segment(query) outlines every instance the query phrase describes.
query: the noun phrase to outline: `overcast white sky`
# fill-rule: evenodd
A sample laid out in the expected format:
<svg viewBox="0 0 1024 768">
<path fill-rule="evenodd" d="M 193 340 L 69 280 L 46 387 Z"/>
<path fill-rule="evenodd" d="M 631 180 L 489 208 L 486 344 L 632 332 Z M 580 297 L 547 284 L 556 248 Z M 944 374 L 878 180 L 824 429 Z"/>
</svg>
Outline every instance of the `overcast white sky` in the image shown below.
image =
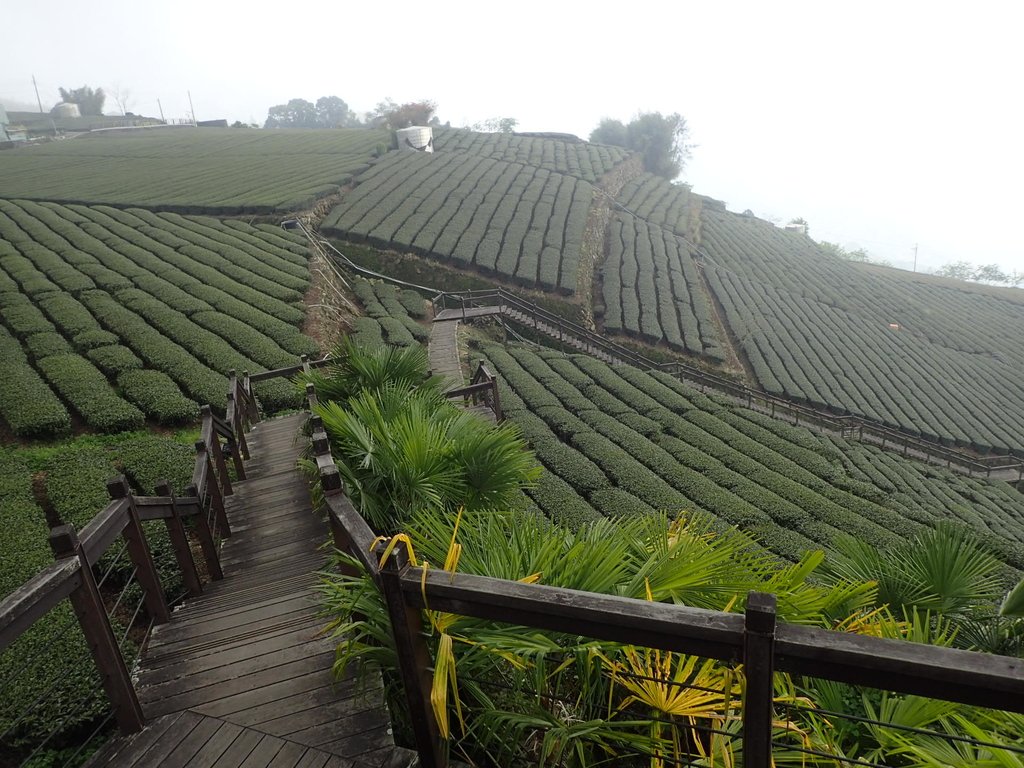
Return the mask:
<svg viewBox="0 0 1024 768">
<path fill-rule="evenodd" d="M 926 268 L 961 259 L 1024 271 L 1024 253 L 1019 224 L 1024 183 L 1023 4 L 1018 2 L 671 2 L 482 2 L 274 3 L 52 0 L 44 5 L 5 2 L 0 49 L 0 100 L 35 103 L 31 77 L 37 78 L 45 108 L 58 100 L 58 85 L 129 89 L 131 111 L 158 116 L 157 97 L 167 117 L 185 117 L 191 89 L 197 119 L 264 120 L 269 106 L 297 97 L 339 96 L 361 112 L 388 96 L 401 101 L 434 99 L 441 119 L 459 126 L 495 116 L 515 116 L 522 130 L 566 131 L 586 136 L 604 115 L 628 120 L 637 110 L 679 112 L 687 118 L 695 150 L 683 177 L 698 192 L 724 199 L 732 210 L 750 209 L 763 217 L 806 217 L 815 239 L 828 239 L 910 268 L 913 244 L 919 243 L 919 266 Z"/>
</svg>

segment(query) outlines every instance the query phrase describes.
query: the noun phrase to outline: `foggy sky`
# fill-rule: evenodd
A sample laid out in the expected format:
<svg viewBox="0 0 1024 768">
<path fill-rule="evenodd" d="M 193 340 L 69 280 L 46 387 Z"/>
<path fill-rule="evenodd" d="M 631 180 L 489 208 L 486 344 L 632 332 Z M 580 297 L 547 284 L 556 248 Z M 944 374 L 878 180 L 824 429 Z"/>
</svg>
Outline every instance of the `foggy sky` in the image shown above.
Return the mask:
<svg viewBox="0 0 1024 768">
<path fill-rule="evenodd" d="M 158 117 L 157 97 L 167 117 L 185 117 L 190 89 L 197 118 L 264 122 L 268 107 L 298 97 L 340 96 L 361 113 L 387 96 L 400 101 L 434 99 L 441 119 L 461 126 L 498 115 L 517 117 L 521 130 L 566 131 L 585 137 L 604 115 L 628 120 L 638 110 L 682 113 L 690 124 L 693 156 L 682 177 L 695 191 L 725 200 L 731 210 L 750 209 L 764 217 L 808 219 L 812 237 L 830 240 L 910 268 L 913 244 L 919 243 L 919 269 L 961 259 L 1024 271 L 1024 249 L 1018 229 L 1024 161 L 1021 83 L 1024 55 L 1018 41 L 1024 6 L 1010 2 L 706 3 L 677 2 L 581 3 L 534 2 L 498 3 L 373 3 L 149 2 L 56 0 L 45 5 L 6 3 L 0 21 L 0 100 L 36 103 L 31 78 L 35 74 L 45 108 L 58 100 L 57 86 L 130 90 L 129 110 Z"/>
</svg>

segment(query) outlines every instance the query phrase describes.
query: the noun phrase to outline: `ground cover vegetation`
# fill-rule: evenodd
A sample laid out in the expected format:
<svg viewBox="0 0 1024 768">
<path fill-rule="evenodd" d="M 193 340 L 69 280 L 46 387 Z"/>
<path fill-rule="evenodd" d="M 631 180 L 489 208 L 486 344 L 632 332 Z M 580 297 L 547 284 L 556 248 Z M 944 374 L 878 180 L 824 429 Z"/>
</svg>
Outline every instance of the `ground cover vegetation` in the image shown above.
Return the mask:
<svg viewBox="0 0 1024 768">
<path fill-rule="evenodd" d="M 355 180 L 356 186 L 326 218 L 321 226 L 325 233 L 385 248 L 399 249 L 500 275 L 523 285 L 571 293 L 575 291 L 584 230 L 593 195 L 591 184 L 573 176 L 539 167 L 493 159 L 477 153 L 460 151 L 428 153 L 392 152 Z"/>
<path fill-rule="evenodd" d="M 371 347 L 386 344 L 401 347 L 417 346 L 429 340 L 429 329 L 418 321 L 427 317 L 427 306 L 423 297 L 413 289 L 400 289 L 393 285 L 379 280 L 372 281 L 357 277 L 351 280 L 352 290 L 366 315 L 354 319 L 352 325 L 352 337 L 360 346 Z"/>
<path fill-rule="evenodd" d="M 308 207 L 319 198 L 334 194 L 360 172 L 388 138 L 385 131 L 339 129 L 301 132 L 255 131 L 245 129 L 175 128 L 159 130 L 107 133 L 33 147 L 24 151 L 0 153 L 0 174 L 4 180 L 0 193 L 3 197 L 123 206 L 132 205 L 191 213 L 199 212 L 225 215 L 290 211 Z"/>
<path fill-rule="evenodd" d="M 316 352 L 316 344 L 297 329 L 305 317 L 301 302 L 310 280 L 303 241 L 280 230 L 273 233 L 237 222 L 151 211 L 0 199 L 0 343 L 11 371 L 0 383 L 0 415 L 17 437 L 42 437 L 68 432 L 75 416 L 90 430 L 109 433 L 139 428 L 147 419 L 160 424 L 180 424 L 197 418 L 200 403 L 224 408 L 229 370 L 254 372 L 293 364 L 298 355 Z M 270 411 L 297 403 L 289 385 L 274 380 L 257 385 L 257 394 Z"/>
</svg>

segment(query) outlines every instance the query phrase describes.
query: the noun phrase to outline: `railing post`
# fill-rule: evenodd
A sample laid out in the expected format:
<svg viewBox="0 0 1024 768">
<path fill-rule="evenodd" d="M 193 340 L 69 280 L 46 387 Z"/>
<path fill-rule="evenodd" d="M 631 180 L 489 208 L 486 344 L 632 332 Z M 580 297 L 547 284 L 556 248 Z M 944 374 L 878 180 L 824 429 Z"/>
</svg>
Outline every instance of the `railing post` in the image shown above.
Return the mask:
<svg viewBox="0 0 1024 768">
<path fill-rule="evenodd" d="M 305 385 L 306 401 L 306 409 L 310 411 L 314 408 L 318 406 L 318 396 L 317 398 L 315 387 L 313 383 L 310 382 Z"/>
<path fill-rule="evenodd" d="M 131 495 L 128 483 L 123 475 L 119 475 L 107 482 L 107 490 L 112 500 L 124 499 L 128 502 L 127 521 L 123 534 L 126 542 L 128 554 L 135 568 L 138 580 L 144 591 L 144 600 L 147 611 L 156 624 L 166 623 L 170 618 L 168 608 L 158 574 L 149 549 L 134 500 Z"/>
<path fill-rule="evenodd" d="M 212 498 L 212 503 L 217 519 L 217 524 L 223 538 L 231 537 L 231 531 L 224 503 L 224 499 L 217 481 L 209 454 L 203 441 L 199 440 L 195 444 L 195 449 L 200 460 L 205 460 L 207 472 L 206 477 L 206 485 Z"/>
<path fill-rule="evenodd" d="M 228 393 L 229 408 L 234 403 L 233 416 L 230 425 L 235 437 L 234 442 L 238 450 L 231 454 L 240 480 L 245 480 L 243 459 L 249 461 L 250 455 L 245 434 L 245 427 L 239 406 L 235 400 L 235 388 Z"/>
<path fill-rule="evenodd" d="M 112 629 L 90 565 L 81 547 L 74 526 L 62 525 L 52 529 L 49 536 L 49 544 L 57 559 L 78 557 L 81 568 L 81 586 L 68 596 L 99 672 L 104 690 L 113 707 L 120 732 L 125 735 L 141 731 L 145 724 L 144 716 L 128 671 Z"/>
<path fill-rule="evenodd" d="M 202 593 L 202 586 L 189 543 L 188 538 L 171 485 L 168 481 L 164 480 L 156 486 L 155 490 L 158 495 L 170 498 L 171 516 L 165 519 L 165 523 L 178 566 L 181 571 L 184 584 L 189 593 L 194 596 Z"/>
<path fill-rule="evenodd" d="M 201 407 L 201 414 L 204 423 L 209 419 L 210 429 L 210 437 L 211 441 L 210 446 L 220 482 L 223 495 L 232 495 L 233 491 L 216 428 L 213 422 L 213 416 L 211 407 L 208 404 Z"/>
<path fill-rule="evenodd" d="M 300 355 L 300 360 L 302 367 L 304 373 L 308 373 L 312 370 L 309 363 L 307 354 Z"/>
<path fill-rule="evenodd" d="M 743 667 L 746 684 L 743 701 L 743 768 L 769 768 L 772 764 L 772 747 L 774 650 L 776 619 L 776 597 L 772 594 L 753 592 L 748 594 L 745 616 L 743 659 Z"/>
<path fill-rule="evenodd" d="M 388 609 L 406 701 L 412 724 L 415 743 L 423 768 L 445 768 L 448 764 L 446 751 L 442 743 L 430 699 L 432 676 L 430 670 L 433 665 L 424 634 L 424 629 L 420 609 L 407 605 L 401 591 L 400 577 L 408 562 L 408 553 L 404 542 L 398 542 L 380 572 L 380 581 Z"/>
<path fill-rule="evenodd" d="M 197 516 L 196 531 L 206 564 L 207 572 L 212 580 L 223 580 L 223 574 L 219 560 L 219 554 L 208 519 L 196 486 L 191 484 L 186 490 L 186 494 L 195 497 L 199 506 L 199 512 Z"/>
<path fill-rule="evenodd" d="M 246 401 L 246 408 L 250 423 L 260 423 L 260 418 L 259 411 L 252 390 L 252 386 L 249 373 L 246 369 L 243 373 L 242 393 L 244 393 Z"/>
</svg>

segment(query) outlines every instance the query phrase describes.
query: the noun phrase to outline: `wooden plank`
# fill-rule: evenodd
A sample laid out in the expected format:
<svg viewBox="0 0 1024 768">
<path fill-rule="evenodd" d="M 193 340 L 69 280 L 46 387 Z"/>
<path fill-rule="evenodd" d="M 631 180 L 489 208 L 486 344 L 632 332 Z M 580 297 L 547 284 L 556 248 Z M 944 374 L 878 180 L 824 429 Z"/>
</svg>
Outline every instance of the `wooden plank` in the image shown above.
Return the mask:
<svg viewBox="0 0 1024 768">
<path fill-rule="evenodd" d="M 393 745 L 393 741 L 390 726 L 383 726 L 378 728 L 340 739 L 320 746 L 323 751 L 346 757 L 356 758 L 360 755 L 382 749 Z"/>
<path fill-rule="evenodd" d="M 220 727 L 186 765 L 189 768 L 208 768 L 216 762 L 227 750 L 244 729 L 240 726 L 222 721 Z"/>
<path fill-rule="evenodd" d="M 830 679 L 902 693 L 907 693 L 962 703 L 1024 713 L 1024 663 L 1021 659 L 873 637 L 842 633 L 785 624 L 779 626 L 776 633 L 776 670 Z"/>
<path fill-rule="evenodd" d="M 299 703 L 288 714 L 259 723 L 259 729 L 277 736 L 288 737 L 312 746 L 336 739 L 350 732 L 368 729 L 355 727 L 362 721 L 353 719 L 358 716 L 369 717 L 366 713 L 372 712 L 376 716 L 383 716 L 383 722 L 387 722 L 387 713 L 381 709 L 381 698 L 378 693 L 375 701 L 367 701 L 365 697 L 350 696 L 343 698 L 335 697 L 318 705 Z"/>
<path fill-rule="evenodd" d="M 81 586 L 81 566 L 78 558 L 68 558 L 49 565 L 0 601 L 0 651 L 4 650 L 34 623 Z"/>
<path fill-rule="evenodd" d="M 190 670 L 188 660 L 179 666 L 184 669 L 184 675 L 169 680 L 148 683 L 138 691 L 140 696 L 144 701 L 167 699 L 186 693 L 192 696 L 203 696 L 203 689 L 212 686 L 218 686 L 218 690 L 205 693 L 207 697 L 213 698 L 223 690 L 223 684 L 234 679 L 304 659 L 311 655 L 324 652 L 329 644 L 320 639 L 303 643 L 263 654 L 236 661 L 232 664 L 219 666 L 199 672 Z"/>
<path fill-rule="evenodd" d="M 308 747 L 294 742 L 285 742 L 281 749 L 266 768 L 294 768 L 304 754 L 308 751 Z"/>
<path fill-rule="evenodd" d="M 235 740 L 216 762 L 212 764 L 211 768 L 237 768 L 253 752 L 263 735 L 250 729 L 244 729 Z"/>
<path fill-rule="evenodd" d="M 249 755 L 239 766 L 239 768 L 266 768 L 269 764 L 276 756 L 284 745 L 284 741 L 278 738 L 268 735 L 264 735 Z"/>
<path fill-rule="evenodd" d="M 365 708 L 326 722 L 313 724 L 306 728 L 290 732 L 289 738 L 321 749 L 325 744 L 336 744 L 340 741 L 354 738 L 364 733 L 377 730 L 390 724 L 387 712 L 379 702 L 376 707 L 365 709 Z M 336 749 L 324 750 L 339 754 Z"/>
<path fill-rule="evenodd" d="M 486 577 L 431 570 L 425 574 L 426 599 L 430 609 L 503 622 L 566 632 L 593 638 L 641 645 L 722 660 L 738 660 L 742 649 L 743 617 L 739 615 L 534 584 L 525 584 Z M 407 568 L 400 577 L 401 588 L 407 604 L 424 609 L 423 569 Z"/>
<path fill-rule="evenodd" d="M 119 498 L 112 501 L 83 527 L 78 536 L 89 564 L 95 564 L 99 558 L 112 544 L 120 535 L 128 521 L 128 498 Z"/>
<path fill-rule="evenodd" d="M 243 725 L 256 726 L 263 729 L 265 724 L 269 724 L 283 717 L 290 717 L 295 713 L 304 712 L 309 709 L 330 705 L 341 698 L 352 699 L 381 700 L 383 691 L 383 686 L 367 687 L 361 684 L 353 670 L 349 670 L 343 681 L 336 681 L 332 675 L 330 680 L 324 680 L 321 687 L 309 691 L 305 691 L 267 704 L 251 707 L 241 712 L 232 714 L 232 721 Z M 283 731 L 275 726 L 266 730 L 277 735 L 287 735 L 288 731 Z"/>
<path fill-rule="evenodd" d="M 201 719 L 173 748 L 160 750 L 166 754 L 158 763 L 153 763 L 161 768 L 183 768 L 205 745 L 224 724 L 221 720 L 206 717 Z"/>
<path fill-rule="evenodd" d="M 87 768 L 107 766 L 114 768 L 130 768 L 137 765 L 155 744 L 161 741 L 165 734 L 174 730 L 191 729 L 200 720 L 202 716 L 186 712 L 178 712 L 149 722 L 146 729 L 131 737 L 120 739 L 112 743 L 110 751 L 103 750 L 87 764 Z"/>
<path fill-rule="evenodd" d="M 189 690 L 177 695 L 161 698 L 150 703 L 148 709 L 157 715 L 188 708 L 217 718 L 248 707 L 246 697 L 256 693 L 255 701 L 267 701 L 280 698 L 279 691 L 288 690 L 288 683 L 300 678 L 310 678 L 309 683 L 303 683 L 304 689 L 309 690 L 330 679 L 330 670 L 334 656 L 333 651 L 310 656 L 294 661 L 266 667 L 231 679 L 219 685 Z"/>
<path fill-rule="evenodd" d="M 226 717 L 250 708 L 277 701 L 322 687 L 325 683 L 330 681 L 329 663 L 324 667 L 324 660 L 317 659 L 322 674 L 298 673 L 295 677 L 260 686 L 226 698 L 197 707 L 197 711 L 214 716 Z"/>
</svg>

